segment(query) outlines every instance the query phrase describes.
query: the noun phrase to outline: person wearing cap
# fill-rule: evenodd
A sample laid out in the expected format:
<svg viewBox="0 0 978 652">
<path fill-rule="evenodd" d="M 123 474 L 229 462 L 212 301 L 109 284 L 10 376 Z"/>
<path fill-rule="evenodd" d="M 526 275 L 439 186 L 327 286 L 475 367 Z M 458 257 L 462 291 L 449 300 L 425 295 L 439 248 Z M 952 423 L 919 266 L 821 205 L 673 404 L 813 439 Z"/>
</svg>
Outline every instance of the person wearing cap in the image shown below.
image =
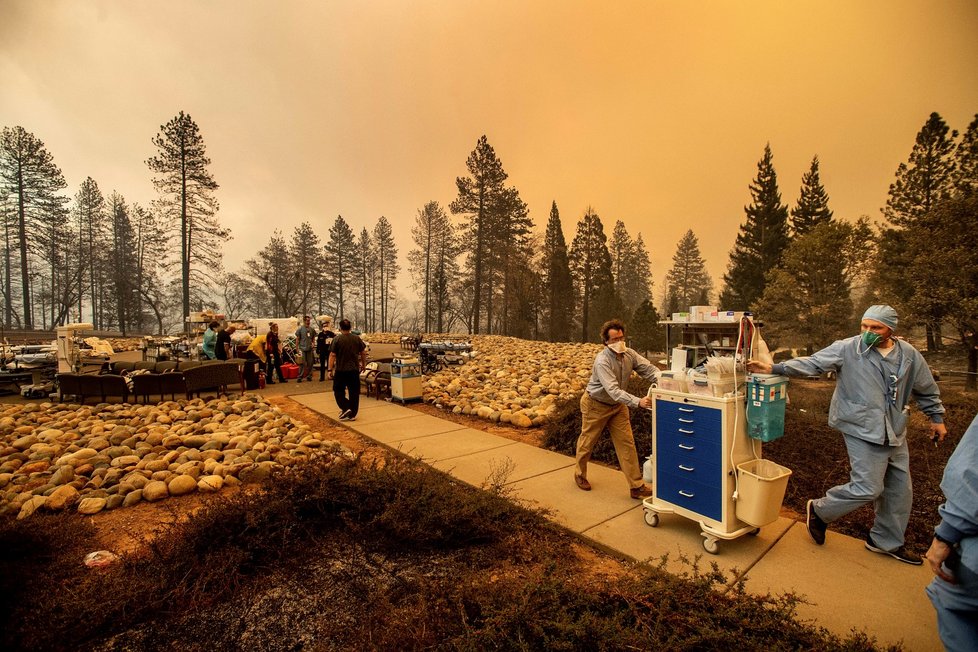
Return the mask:
<svg viewBox="0 0 978 652">
<path fill-rule="evenodd" d="M 837 341 L 812 355 L 775 364 L 754 360 L 748 361 L 748 372 L 790 376 L 810 376 L 832 371 L 837 372 L 837 384 L 830 404 L 828 424 L 843 433 L 851 467 L 850 482 L 832 488 L 821 498 L 807 501 L 806 522 L 809 534 L 817 545 L 824 544 L 827 525 L 867 503 L 874 506 L 875 520 L 865 543 L 867 550 L 887 555 L 908 564 L 921 565 L 920 556 L 906 549 L 904 539 L 912 502 L 912 489 L 906 433 L 911 398 L 930 420 L 931 440 L 943 441 L 947 433 L 943 420 L 944 409 L 938 387 L 923 356 L 910 344 L 893 336 L 899 322 L 896 311 L 888 305 L 872 305 L 862 316 L 860 335 Z"/>
</svg>

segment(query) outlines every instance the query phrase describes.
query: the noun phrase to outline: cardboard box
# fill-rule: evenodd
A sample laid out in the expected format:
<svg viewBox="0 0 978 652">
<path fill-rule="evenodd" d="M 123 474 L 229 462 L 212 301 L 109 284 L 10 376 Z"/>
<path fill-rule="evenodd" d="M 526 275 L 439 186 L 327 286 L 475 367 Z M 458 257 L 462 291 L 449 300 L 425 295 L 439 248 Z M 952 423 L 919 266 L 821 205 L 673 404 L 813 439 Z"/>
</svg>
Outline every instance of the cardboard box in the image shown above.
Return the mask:
<svg viewBox="0 0 978 652">
<path fill-rule="evenodd" d="M 687 312 L 677 312 L 672 314 L 672 321 L 677 322 L 684 322 L 689 321 L 690 314 Z"/>
</svg>

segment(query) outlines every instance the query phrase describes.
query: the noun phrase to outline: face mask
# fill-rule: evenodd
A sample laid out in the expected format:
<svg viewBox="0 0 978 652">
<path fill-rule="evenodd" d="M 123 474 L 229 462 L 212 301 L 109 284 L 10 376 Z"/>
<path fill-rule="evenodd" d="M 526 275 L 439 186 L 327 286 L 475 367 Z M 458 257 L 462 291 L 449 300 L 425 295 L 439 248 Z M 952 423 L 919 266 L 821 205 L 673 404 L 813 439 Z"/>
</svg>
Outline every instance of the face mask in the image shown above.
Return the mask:
<svg viewBox="0 0 978 652">
<path fill-rule="evenodd" d="M 861 342 L 866 348 L 861 352 L 857 346 L 857 355 L 862 356 L 875 346 L 882 342 L 883 338 L 878 334 L 871 331 L 867 330 L 861 332 Z"/>
<path fill-rule="evenodd" d="M 881 342 L 883 338 L 878 334 L 872 331 L 867 330 L 862 332 L 861 335 L 862 342 L 867 348 L 871 348 L 875 346 Z"/>
<path fill-rule="evenodd" d="M 607 345 L 614 353 L 619 354 L 624 354 L 626 351 L 626 346 L 624 341 L 619 341 Z"/>
</svg>

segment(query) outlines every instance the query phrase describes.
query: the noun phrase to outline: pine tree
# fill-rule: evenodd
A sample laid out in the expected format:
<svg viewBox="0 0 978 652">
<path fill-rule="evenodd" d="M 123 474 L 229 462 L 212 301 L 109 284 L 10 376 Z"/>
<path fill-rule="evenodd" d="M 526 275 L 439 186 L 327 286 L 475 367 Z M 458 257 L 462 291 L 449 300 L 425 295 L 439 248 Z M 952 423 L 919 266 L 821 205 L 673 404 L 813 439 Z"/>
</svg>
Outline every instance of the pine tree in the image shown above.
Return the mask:
<svg viewBox="0 0 978 652">
<path fill-rule="evenodd" d="M 0 135 L 0 188 L 7 193 L 13 206 L 14 216 L 14 237 L 19 250 L 19 261 L 21 276 L 21 302 L 23 317 L 23 326 L 28 329 L 34 329 L 33 307 L 31 293 L 31 272 L 29 258 L 31 247 L 30 235 L 40 230 L 42 224 L 61 210 L 68 199 L 58 194 L 67 186 L 61 171 L 41 141 L 21 126 L 10 128 L 4 127 Z M 12 251 L 8 248 L 8 257 Z"/>
<path fill-rule="evenodd" d="M 864 252 L 852 248 L 853 241 L 859 236 L 856 227 L 848 223 L 824 222 L 796 240 L 786 249 L 781 266 L 770 272 L 764 294 L 757 302 L 758 313 L 768 326 L 765 330 L 765 337 L 771 345 L 805 348 L 809 354 L 844 335 L 852 326 L 851 278 L 849 271 L 859 263 L 855 260 L 847 260 L 847 256 L 865 256 Z"/>
<path fill-rule="evenodd" d="M 952 131 L 937 112 L 933 112 L 918 133 L 907 163 L 898 165 L 895 182 L 890 186 L 886 205 L 883 210 L 884 215 L 896 229 L 919 228 L 924 224 L 926 215 L 951 196 L 955 178 L 954 141 L 958 131 Z M 886 281 L 893 289 L 895 302 L 909 302 L 918 280 L 908 274 L 916 252 L 905 247 L 906 241 L 894 231 L 884 232 L 882 249 L 893 255 L 876 270 L 880 273 L 888 266 L 892 274 Z M 941 314 L 920 314 L 925 325 L 928 352 L 942 349 Z"/>
<path fill-rule="evenodd" d="M 483 135 L 467 159 L 466 164 L 470 177 L 457 177 L 456 182 L 458 194 L 450 206 L 451 213 L 465 215 L 469 220 L 462 240 L 468 244 L 469 252 L 467 267 L 471 271 L 473 292 L 472 316 L 473 332 L 479 334 L 487 276 L 488 253 L 494 245 L 493 238 L 498 231 L 493 222 L 499 215 L 497 205 L 506 198 L 504 183 L 508 176 L 504 170 L 492 147 L 488 144 L 487 137 Z"/>
<path fill-rule="evenodd" d="M 219 206 L 214 193 L 219 187 L 207 168 L 211 162 L 206 153 L 204 142 L 197 125 L 190 116 L 182 111 L 162 127 L 152 142 L 158 149 L 158 155 L 146 160 L 147 165 L 155 175 L 153 182 L 160 195 L 159 205 L 161 213 L 174 228 L 178 243 L 183 315 L 189 314 L 191 303 L 191 285 L 195 294 L 202 294 L 211 284 L 211 275 L 215 266 L 219 267 L 222 256 L 221 244 L 231 239 L 230 231 L 221 227 L 216 216 Z"/>
<path fill-rule="evenodd" d="M 962 138 L 955 149 L 954 188 L 956 192 L 965 197 L 978 194 L 978 113 L 969 125 Z"/>
<path fill-rule="evenodd" d="M 425 333 L 431 332 L 432 325 L 437 322 L 439 330 L 444 320 L 444 312 L 446 308 L 449 274 L 457 274 L 457 266 L 454 261 L 457 248 L 455 229 L 444 210 L 436 201 L 430 201 L 419 211 L 411 234 L 416 248 L 408 252 L 408 265 L 415 282 L 415 287 L 421 291 L 422 311 L 422 321 Z"/>
<path fill-rule="evenodd" d="M 376 252 L 374 241 L 365 226 L 361 231 L 357 243 L 356 251 L 357 259 L 356 272 L 358 280 L 358 289 L 361 299 L 363 313 L 362 318 L 363 327 L 374 331 L 375 317 L 373 309 L 374 304 L 373 297 L 373 284 Z"/>
<path fill-rule="evenodd" d="M 883 214 L 894 226 L 905 227 L 912 224 L 950 194 L 954 177 L 954 140 L 957 136 L 957 130 L 948 135 L 949 128 L 939 114 L 934 111 L 919 132 L 907 163 L 901 163 L 896 172 L 896 180 L 890 187 L 887 201 Z"/>
<path fill-rule="evenodd" d="M 819 172 L 819 160 L 817 155 L 813 157 L 809 171 L 803 175 L 799 199 L 795 208 L 791 210 L 791 219 L 793 236 L 798 237 L 809 232 L 819 224 L 830 221 L 834 214 L 828 207 L 828 196 L 820 181 Z"/>
<path fill-rule="evenodd" d="M 667 312 L 687 311 L 694 305 L 707 305 L 709 296 L 712 291 L 712 282 L 700 251 L 697 238 L 692 230 L 688 230 L 677 245 L 677 249 L 673 257 L 673 265 L 666 277 L 667 291 Z"/>
<path fill-rule="evenodd" d="M 346 300 L 357 276 L 358 268 L 358 259 L 356 238 L 352 229 L 339 214 L 329 230 L 329 238 L 325 246 L 324 259 L 324 266 L 328 272 L 325 277 L 328 281 L 327 285 L 330 295 L 327 300 L 331 306 L 335 306 L 335 317 L 337 322 L 341 319 L 347 317 L 347 304 Z"/>
<path fill-rule="evenodd" d="M 771 149 L 768 143 L 758 164 L 758 174 L 749 187 L 753 201 L 751 205 L 745 207 L 746 221 L 740 228 L 724 279 L 725 287 L 721 297 L 721 305 L 730 310 L 749 310 L 764 291 L 766 271 L 776 268 L 789 241 L 787 207 L 782 204 Z"/>
<path fill-rule="evenodd" d="M 293 260 L 290 249 L 280 231 L 275 230 L 266 246 L 258 252 L 257 256 L 246 263 L 246 274 L 257 281 L 273 300 L 272 310 L 280 316 L 288 316 L 295 315 L 299 309 L 300 282 L 293 265 Z"/>
<path fill-rule="evenodd" d="M 628 339 L 631 347 L 647 356 L 650 351 L 658 351 L 664 348 L 665 338 L 665 328 L 659 324 L 660 316 L 650 300 L 646 299 L 638 306 L 627 325 Z"/>
<path fill-rule="evenodd" d="M 380 329 L 385 332 L 390 328 L 392 319 L 391 310 L 395 297 L 393 282 L 399 271 L 399 265 L 397 261 L 397 248 L 394 240 L 392 226 L 385 216 L 381 216 L 373 229 L 373 238 L 376 254 L 376 270 L 379 286 Z"/>
<path fill-rule="evenodd" d="M 558 208 L 555 201 L 553 201 L 544 239 L 542 268 L 545 272 L 542 281 L 546 307 L 546 328 L 548 340 L 552 342 L 569 342 L 575 306 L 573 289 L 566 242 L 563 233 Z"/>
<path fill-rule="evenodd" d="M 104 197 L 96 182 L 89 176 L 81 185 L 75 197 L 73 213 L 77 228 L 77 242 L 80 264 L 77 270 L 78 278 L 78 305 L 79 319 L 83 314 L 83 302 L 86 280 L 88 284 L 87 288 L 91 304 L 91 323 L 98 326 L 96 294 L 101 281 L 96 278 L 99 256 L 95 253 L 105 248 L 106 209 Z"/>
<path fill-rule="evenodd" d="M 313 311 L 315 296 L 322 283 L 324 262 L 323 247 L 319 237 L 308 222 L 303 222 L 292 232 L 291 245 L 293 264 L 298 281 L 298 314 L 307 315 Z M 352 230 L 350 234 L 352 243 Z"/>
<path fill-rule="evenodd" d="M 614 301 L 614 289 L 611 266 L 611 258 L 606 244 L 607 240 L 600 218 L 590 206 L 577 226 L 576 234 L 570 249 L 570 269 L 574 284 L 575 302 L 580 308 L 581 330 L 581 342 L 599 341 L 599 324 L 612 317 L 614 310 L 620 306 Z"/>
</svg>

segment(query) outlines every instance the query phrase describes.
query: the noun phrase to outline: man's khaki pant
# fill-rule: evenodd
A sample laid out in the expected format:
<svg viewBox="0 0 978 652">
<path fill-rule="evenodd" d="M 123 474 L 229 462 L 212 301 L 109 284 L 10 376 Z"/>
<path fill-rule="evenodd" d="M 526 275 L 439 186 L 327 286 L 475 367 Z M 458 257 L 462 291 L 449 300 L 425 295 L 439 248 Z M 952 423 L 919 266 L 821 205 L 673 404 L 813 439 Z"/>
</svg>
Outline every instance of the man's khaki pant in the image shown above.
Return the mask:
<svg viewBox="0 0 978 652">
<path fill-rule="evenodd" d="M 575 474 L 587 477 L 587 465 L 595 445 L 606 426 L 608 427 L 620 467 L 628 482 L 629 488 L 638 488 L 644 485 L 633 434 L 630 423 L 628 407 L 622 404 L 608 405 L 594 400 L 586 390 L 581 397 L 582 431 L 577 443 L 576 464 Z"/>
</svg>

